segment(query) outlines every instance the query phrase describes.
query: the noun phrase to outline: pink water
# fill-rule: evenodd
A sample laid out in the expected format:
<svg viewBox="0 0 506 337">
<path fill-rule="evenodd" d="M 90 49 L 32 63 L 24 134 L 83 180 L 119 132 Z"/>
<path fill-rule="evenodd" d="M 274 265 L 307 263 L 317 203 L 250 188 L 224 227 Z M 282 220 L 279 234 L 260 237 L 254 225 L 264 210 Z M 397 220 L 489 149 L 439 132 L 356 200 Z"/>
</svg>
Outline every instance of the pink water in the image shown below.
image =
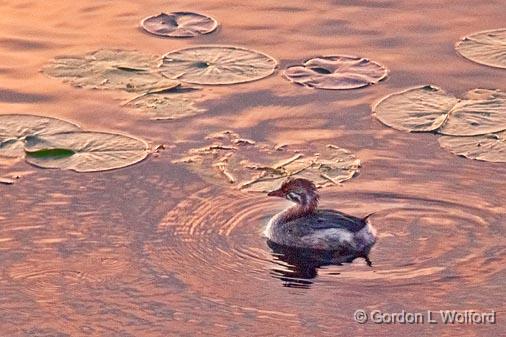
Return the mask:
<svg viewBox="0 0 506 337">
<path fill-rule="evenodd" d="M 128 133 L 169 148 L 158 156 L 122 170 L 89 174 L 37 169 L 23 162 L 0 160 L 0 177 L 22 176 L 14 185 L 0 185 L 0 336 L 439 336 L 500 336 L 505 333 L 504 314 L 506 248 L 504 222 L 506 165 L 461 159 L 440 148 L 434 135 L 401 133 L 383 126 L 371 116 L 370 104 L 387 94 L 413 85 L 435 84 L 456 95 L 478 87 L 506 89 L 506 71 L 481 66 L 459 57 L 452 48 L 455 41 L 471 32 L 504 26 L 505 1 L 308 1 L 304 2 L 211 0 L 207 1 L 41 1 L 0 0 L 0 113 L 29 113 L 68 119 L 88 129 Z M 359 176 L 340 186 L 322 191 L 322 205 L 360 216 L 379 211 L 372 219 L 380 237 L 371 254 L 372 268 L 359 259 L 350 265 L 322 267 L 314 278 L 300 279 L 287 263 L 272 255 L 260 232 L 267 219 L 287 205 L 282 201 L 210 185 L 181 166 L 174 165 L 171 145 L 188 142 L 201 143 L 208 133 L 230 128 L 247 138 L 275 143 L 333 143 L 355 152 L 363 163 Z M 151 121 L 120 106 L 113 93 L 77 89 L 42 75 L 38 70 L 56 55 L 81 54 L 101 48 L 135 49 L 158 54 L 193 44 L 233 44 L 260 50 L 280 60 L 280 68 L 313 56 L 337 53 L 365 56 L 388 66 L 391 75 L 385 82 L 363 89 L 343 92 L 309 90 L 291 84 L 278 74 L 258 82 L 208 89 L 207 114 L 170 122 Z M 496 325 L 393 324 L 355 323 L 352 312 L 359 309 L 389 312 L 454 309 L 498 312 Z M 143 33 L 137 26 L 142 17 L 173 10 L 190 10 L 210 14 L 221 22 L 218 32 L 194 39 L 162 39 Z"/>
</svg>

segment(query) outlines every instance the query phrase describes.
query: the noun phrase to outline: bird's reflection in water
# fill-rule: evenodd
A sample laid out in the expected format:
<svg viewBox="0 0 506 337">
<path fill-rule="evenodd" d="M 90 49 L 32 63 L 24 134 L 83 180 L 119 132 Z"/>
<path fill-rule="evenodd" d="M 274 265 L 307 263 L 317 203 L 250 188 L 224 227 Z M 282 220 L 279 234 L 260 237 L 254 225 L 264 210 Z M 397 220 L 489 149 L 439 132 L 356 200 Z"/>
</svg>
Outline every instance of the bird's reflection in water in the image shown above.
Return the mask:
<svg viewBox="0 0 506 337">
<path fill-rule="evenodd" d="M 312 280 L 318 275 L 318 268 L 331 265 L 340 265 L 353 262 L 356 258 L 363 258 L 366 262 L 368 266 L 373 266 L 367 254 L 348 251 L 333 251 L 291 247 L 280 245 L 267 239 L 267 244 L 272 250 L 272 254 L 275 262 L 284 268 L 273 268 L 272 273 L 273 277 L 280 279 L 285 287 L 309 288 L 313 282 Z"/>
</svg>

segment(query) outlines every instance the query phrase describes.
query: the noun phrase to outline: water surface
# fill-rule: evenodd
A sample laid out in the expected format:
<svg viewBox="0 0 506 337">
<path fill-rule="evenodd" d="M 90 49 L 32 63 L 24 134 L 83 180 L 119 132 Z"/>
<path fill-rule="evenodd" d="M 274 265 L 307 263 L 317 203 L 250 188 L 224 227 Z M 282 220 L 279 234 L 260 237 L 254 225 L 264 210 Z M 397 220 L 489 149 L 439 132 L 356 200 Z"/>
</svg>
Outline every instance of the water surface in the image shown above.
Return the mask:
<svg viewBox="0 0 506 337">
<path fill-rule="evenodd" d="M 292 2 L 268 0 L 248 1 L 217 0 L 207 1 L 39 1 L 0 0 L 0 113 L 29 113 L 57 117 L 75 122 L 87 129 L 129 133 L 155 144 L 168 144 L 168 150 L 135 166 L 109 172 L 86 174 L 33 168 L 24 162 L 0 161 L 0 177 L 22 176 L 14 185 L 0 185 L 0 330 L 4 336 L 377 336 L 498 336 L 504 333 L 505 245 L 504 212 L 506 165 L 461 159 L 440 148 L 434 135 L 404 133 L 389 129 L 371 117 L 370 104 L 389 93 L 406 87 L 431 83 L 457 95 L 477 87 L 506 89 L 506 72 L 472 63 L 456 55 L 452 45 L 460 37 L 471 32 L 504 26 L 505 1 L 346 1 Z M 376 212 L 371 218 L 381 237 L 371 253 L 372 268 L 360 259 L 342 266 L 328 266 L 304 274 L 271 252 L 260 232 L 268 218 L 285 207 L 286 202 L 210 185 L 181 166 L 172 165 L 172 145 L 182 142 L 203 143 L 207 134 L 229 128 L 248 138 L 275 143 L 333 143 L 355 152 L 363 163 L 359 176 L 341 186 L 322 191 L 322 205 L 360 216 Z M 281 68 L 312 56 L 336 53 L 366 56 L 389 67 L 390 75 L 386 81 L 368 88 L 345 92 L 309 90 L 292 84 L 277 75 L 253 83 L 207 89 L 206 114 L 171 122 L 153 122 L 120 106 L 113 93 L 78 89 L 43 76 L 38 70 L 56 55 L 81 54 L 101 48 L 137 49 L 157 54 L 199 43 L 239 45 L 260 50 L 280 60 Z M 443 309 L 497 311 L 497 325 L 358 325 L 351 315 L 358 308 L 388 312 L 438 310 Z M 215 17 L 222 23 L 217 32 L 194 39 L 164 39 L 148 35 L 137 28 L 140 19 L 164 10 L 195 10 Z"/>
</svg>

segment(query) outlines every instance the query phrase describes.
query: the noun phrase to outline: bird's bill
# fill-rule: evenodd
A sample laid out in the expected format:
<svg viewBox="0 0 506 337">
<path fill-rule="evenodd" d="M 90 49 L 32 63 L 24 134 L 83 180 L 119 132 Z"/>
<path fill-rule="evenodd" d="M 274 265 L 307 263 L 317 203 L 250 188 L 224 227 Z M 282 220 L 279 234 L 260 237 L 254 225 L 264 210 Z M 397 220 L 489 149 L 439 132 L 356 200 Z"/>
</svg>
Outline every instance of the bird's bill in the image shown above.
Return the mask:
<svg viewBox="0 0 506 337">
<path fill-rule="evenodd" d="M 273 196 L 280 197 L 284 197 L 284 192 L 280 189 L 276 189 L 278 190 L 274 190 L 268 193 L 267 196 Z"/>
</svg>

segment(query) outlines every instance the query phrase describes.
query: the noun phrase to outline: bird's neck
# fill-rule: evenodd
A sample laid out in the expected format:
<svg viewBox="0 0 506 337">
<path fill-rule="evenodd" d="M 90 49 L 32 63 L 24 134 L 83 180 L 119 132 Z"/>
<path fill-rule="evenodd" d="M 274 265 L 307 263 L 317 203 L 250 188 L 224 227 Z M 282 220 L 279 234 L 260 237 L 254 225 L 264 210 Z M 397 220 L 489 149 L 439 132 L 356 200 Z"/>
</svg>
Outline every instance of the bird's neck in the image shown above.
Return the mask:
<svg viewBox="0 0 506 337">
<path fill-rule="evenodd" d="M 318 204 L 318 200 L 319 199 L 315 198 L 310 200 L 305 204 L 296 204 L 286 209 L 277 215 L 275 222 L 279 224 L 285 223 L 303 217 L 307 216 L 313 213 L 317 210 Z"/>
</svg>

